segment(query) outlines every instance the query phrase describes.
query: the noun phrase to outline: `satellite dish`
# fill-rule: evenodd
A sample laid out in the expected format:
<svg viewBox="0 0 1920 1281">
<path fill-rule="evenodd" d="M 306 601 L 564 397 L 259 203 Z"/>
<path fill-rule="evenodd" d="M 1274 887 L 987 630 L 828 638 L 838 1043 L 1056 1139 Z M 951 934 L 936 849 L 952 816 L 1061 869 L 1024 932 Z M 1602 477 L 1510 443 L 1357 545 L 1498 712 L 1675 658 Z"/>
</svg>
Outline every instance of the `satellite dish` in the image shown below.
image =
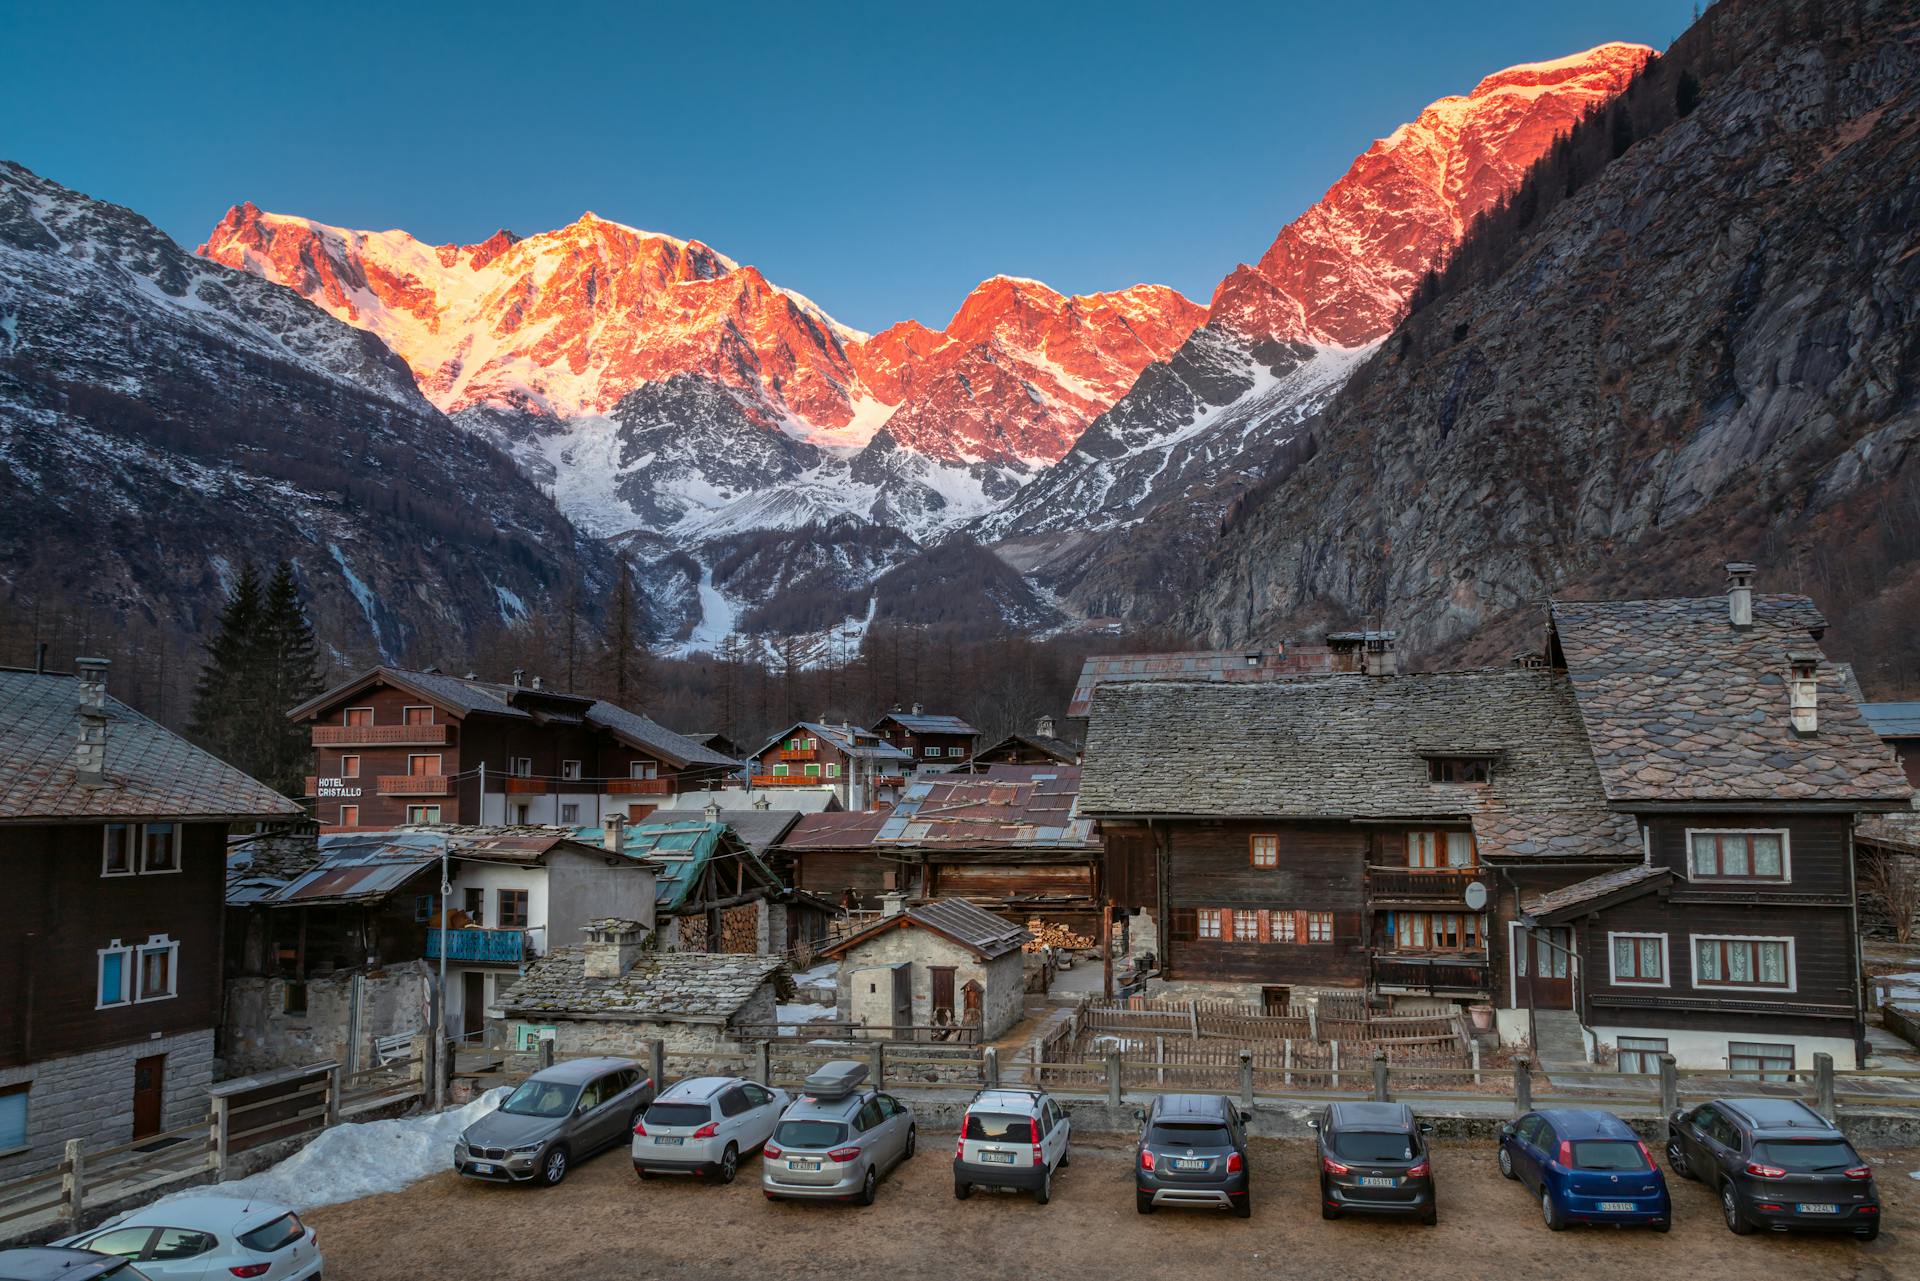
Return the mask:
<svg viewBox="0 0 1920 1281">
<path fill-rule="evenodd" d="M 1481 881 L 1469 882 L 1464 891 L 1464 900 L 1467 908 L 1474 911 L 1479 911 L 1484 909 L 1488 901 L 1488 892 L 1486 887 Z"/>
</svg>

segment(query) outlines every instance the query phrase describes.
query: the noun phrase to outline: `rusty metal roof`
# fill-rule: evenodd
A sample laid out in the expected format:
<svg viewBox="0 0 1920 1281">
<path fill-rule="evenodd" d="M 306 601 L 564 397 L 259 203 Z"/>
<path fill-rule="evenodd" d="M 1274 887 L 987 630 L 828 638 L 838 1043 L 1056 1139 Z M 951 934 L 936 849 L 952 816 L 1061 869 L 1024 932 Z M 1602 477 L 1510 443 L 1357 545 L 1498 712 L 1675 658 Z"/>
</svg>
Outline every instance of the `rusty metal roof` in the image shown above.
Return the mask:
<svg viewBox="0 0 1920 1281">
<path fill-rule="evenodd" d="M 1002 769 L 983 775 L 946 775 L 911 783 L 873 836 L 874 845 L 964 849 L 1017 848 L 1098 848 L 1091 821 L 1076 813 L 1081 771 L 1076 767 Z"/>
<path fill-rule="evenodd" d="M 891 815 L 885 811 L 829 811 L 802 815 L 774 848 L 784 851 L 863 849 L 870 846 L 874 836 Z"/>
<path fill-rule="evenodd" d="M 1069 718 L 1088 717 L 1094 691 L 1100 684 L 1125 681 L 1245 682 L 1335 671 L 1332 651 L 1324 645 L 1284 645 L 1277 648 L 1103 655 L 1086 658 L 1066 713 Z"/>
</svg>

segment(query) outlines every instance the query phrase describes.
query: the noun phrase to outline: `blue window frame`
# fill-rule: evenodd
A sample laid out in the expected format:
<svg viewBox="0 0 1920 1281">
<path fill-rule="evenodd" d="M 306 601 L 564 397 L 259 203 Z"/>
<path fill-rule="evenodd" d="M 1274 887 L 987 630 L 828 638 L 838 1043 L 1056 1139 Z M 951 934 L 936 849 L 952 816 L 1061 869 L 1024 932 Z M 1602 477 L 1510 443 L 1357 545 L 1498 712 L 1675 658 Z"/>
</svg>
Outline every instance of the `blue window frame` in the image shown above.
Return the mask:
<svg viewBox="0 0 1920 1281">
<path fill-rule="evenodd" d="M 27 1146 L 29 1096 L 30 1083 L 0 1087 L 0 1153 L 21 1149 Z"/>
</svg>

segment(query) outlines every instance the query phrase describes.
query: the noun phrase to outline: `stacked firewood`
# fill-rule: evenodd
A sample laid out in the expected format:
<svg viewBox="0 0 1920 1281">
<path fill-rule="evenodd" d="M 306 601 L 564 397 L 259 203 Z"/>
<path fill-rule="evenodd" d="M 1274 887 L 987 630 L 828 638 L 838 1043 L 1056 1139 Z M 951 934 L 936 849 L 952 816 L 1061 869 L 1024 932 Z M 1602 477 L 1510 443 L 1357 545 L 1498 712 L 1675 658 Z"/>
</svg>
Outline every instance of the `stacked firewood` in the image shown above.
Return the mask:
<svg viewBox="0 0 1920 1281">
<path fill-rule="evenodd" d="M 1097 947 L 1096 940 L 1076 932 L 1068 926 L 1051 923 L 1035 918 L 1027 921 L 1025 927 L 1033 937 L 1024 947 L 1025 952 L 1034 953 L 1050 947 L 1056 950 L 1087 950 Z"/>
</svg>

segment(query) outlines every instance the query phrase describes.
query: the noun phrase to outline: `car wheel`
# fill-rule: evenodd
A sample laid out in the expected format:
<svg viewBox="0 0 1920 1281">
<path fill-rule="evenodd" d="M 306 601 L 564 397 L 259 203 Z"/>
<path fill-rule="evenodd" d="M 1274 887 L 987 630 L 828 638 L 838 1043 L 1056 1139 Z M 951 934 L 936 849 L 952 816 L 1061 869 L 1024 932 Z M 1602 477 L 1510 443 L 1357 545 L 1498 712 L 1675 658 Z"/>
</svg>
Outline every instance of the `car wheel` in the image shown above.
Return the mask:
<svg viewBox="0 0 1920 1281">
<path fill-rule="evenodd" d="M 638 1178 L 643 1181 L 649 1181 L 654 1177 L 652 1172 L 644 1168 L 636 1167 L 636 1174 Z"/>
<path fill-rule="evenodd" d="M 1748 1235 L 1754 1232 L 1754 1227 L 1747 1217 L 1739 1202 L 1739 1197 L 1732 1183 L 1729 1181 L 1722 1184 L 1721 1201 L 1724 1218 L 1729 1231 L 1736 1235 Z"/>
<path fill-rule="evenodd" d="M 739 1155 L 735 1144 L 729 1143 L 723 1153 L 717 1172 L 718 1180 L 723 1184 L 732 1184 L 737 1174 Z"/>
<path fill-rule="evenodd" d="M 1251 1218 L 1252 1204 L 1250 1187 L 1243 1195 L 1233 1201 L 1233 1212 L 1239 1219 L 1247 1219 Z"/>
<path fill-rule="evenodd" d="M 1324 1177 L 1320 1180 L 1320 1210 L 1323 1220 L 1338 1220 L 1341 1216 L 1341 1211 L 1327 1203 L 1331 1200 L 1330 1189 Z"/>
<path fill-rule="evenodd" d="M 1052 1171 L 1043 1167 L 1041 1180 L 1039 1184 L 1034 1190 L 1034 1202 L 1038 1205 L 1047 1205 L 1050 1200 L 1050 1188 Z"/>
<path fill-rule="evenodd" d="M 1060 1170 L 1070 1167 L 1071 1157 L 1070 1147 L 1063 1150 L 1059 1165 Z"/>
<path fill-rule="evenodd" d="M 874 1204 L 876 1198 L 877 1184 L 877 1174 L 874 1168 L 870 1166 L 867 1171 L 857 1201 L 863 1206 L 870 1206 Z"/>
<path fill-rule="evenodd" d="M 954 1193 L 955 1199 L 964 1201 L 970 1196 L 971 1190 L 971 1185 L 960 1180 L 956 1180 L 954 1186 Z"/>
<path fill-rule="evenodd" d="M 1517 1180 L 1518 1176 L 1514 1169 L 1510 1150 L 1503 1145 L 1498 1152 L 1498 1165 L 1501 1175 L 1509 1180 Z"/>
<path fill-rule="evenodd" d="M 561 1145 L 556 1145 L 548 1154 L 541 1166 L 540 1181 L 544 1186 L 551 1187 L 556 1186 L 564 1180 L 568 1172 L 569 1160 L 567 1149 Z"/>
<path fill-rule="evenodd" d="M 1675 1174 L 1683 1178 L 1691 1179 L 1695 1178 L 1689 1167 L 1682 1145 L 1677 1138 L 1670 1138 L 1666 1148 L 1667 1159 L 1669 1167 Z"/>
<path fill-rule="evenodd" d="M 1553 1199 L 1551 1192 L 1543 1190 L 1541 1200 L 1543 1219 L 1549 1230 L 1557 1232 L 1565 1230 L 1567 1223 Z"/>
<path fill-rule="evenodd" d="M 1438 1220 L 1437 1201 L 1431 1202 L 1422 1216 L 1422 1225 L 1427 1226 L 1436 1226 Z"/>
<path fill-rule="evenodd" d="M 915 1155 L 917 1138 L 917 1127 L 910 1126 L 906 1139 L 902 1160 L 909 1160 Z"/>
<path fill-rule="evenodd" d="M 1156 1207 L 1154 1206 L 1151 1193 L 1136 1190 L 1136 1209 L 1139 1214 L 1145 1215 L 1154 1213 Z"/>
<path fill-rule="evenodd" d="M 1878 1238 L 1880 1228 L 1878 1222 L 1865 1229 L 1858 1232 L 1857 1236 L 1860 1241 L 1872 1241 Z"/>
<path fill-rule="evenodd" d="M 1654 1232 L 1661 1233 L 1669 1233 L 1671 1225 L 1669 1221 L 1657 1221 L 1649 1225 Z"/>
</svg>

